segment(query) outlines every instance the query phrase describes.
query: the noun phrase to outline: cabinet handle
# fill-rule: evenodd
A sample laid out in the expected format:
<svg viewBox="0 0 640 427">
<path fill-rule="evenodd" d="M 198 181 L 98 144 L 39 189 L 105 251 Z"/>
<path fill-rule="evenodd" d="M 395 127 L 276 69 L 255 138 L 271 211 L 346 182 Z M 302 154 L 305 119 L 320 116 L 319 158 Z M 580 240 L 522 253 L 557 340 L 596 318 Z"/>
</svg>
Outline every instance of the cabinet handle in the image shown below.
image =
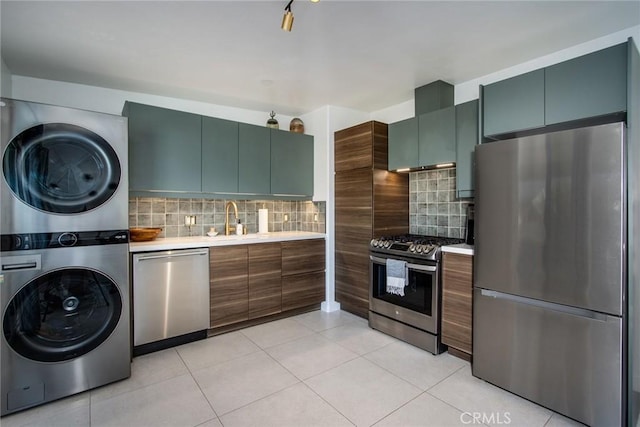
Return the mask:
<svg viewBox="0 0 640 427">
<path fill-rule="evenodd" d="M 203 252 L 198 252 L 178 253 L 174 254 L 156 255 L 151 255 L 141 256 L 137 258 L 138 262 L 146 260 L 159 259 L 167 259 L 181 257 L 189 256 L 208 255 L 207 251 L 201 251 Z"/>
</svg>

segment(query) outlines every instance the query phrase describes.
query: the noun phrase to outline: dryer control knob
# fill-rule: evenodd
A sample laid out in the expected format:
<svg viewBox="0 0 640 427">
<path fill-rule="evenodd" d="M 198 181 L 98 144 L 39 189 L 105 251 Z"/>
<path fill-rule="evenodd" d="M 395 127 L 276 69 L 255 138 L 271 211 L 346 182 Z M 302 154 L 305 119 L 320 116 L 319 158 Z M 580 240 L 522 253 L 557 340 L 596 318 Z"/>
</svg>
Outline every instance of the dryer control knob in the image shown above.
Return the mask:
<svg viewBox="0 0 640 427">
<path fill-rule="evenodd" d="M 68 247 L 73 246 L 77 243 L 78 239 L 76 235 L 73 233 L 65 232 L 67 233 L 62 233 L 58 238 L 58 242 L 61 246 Z"/>
</svg>

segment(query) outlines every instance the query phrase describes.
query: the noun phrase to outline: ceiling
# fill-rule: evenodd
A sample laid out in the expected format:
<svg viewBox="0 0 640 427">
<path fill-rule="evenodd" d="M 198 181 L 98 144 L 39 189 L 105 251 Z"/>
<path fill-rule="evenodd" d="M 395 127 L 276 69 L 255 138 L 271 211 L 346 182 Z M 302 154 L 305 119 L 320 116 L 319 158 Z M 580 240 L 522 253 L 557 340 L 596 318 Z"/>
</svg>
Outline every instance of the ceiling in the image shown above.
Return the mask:
<svg viewBox="0 0 640 427">
<path fill-rule="evenodd" d="M 298 115 L 326 105 L 334 105 L 370 112 L 413 99 L 413 89 L 438 79 L 457 84 L 621 30 L 640 25 L 640 1 L 364 1 L 322 0 L 318 3 L 298 0 L 292 4 L 295 21 L 290 34 L 279 28 L 287 0 L 277 1 L 54 1 L 2 0 L 0 4 L 1 24 L 1 56 L 12 74 L 181 98 L 257 110 L 275 110 L 283 114 Z"/>
</svg>

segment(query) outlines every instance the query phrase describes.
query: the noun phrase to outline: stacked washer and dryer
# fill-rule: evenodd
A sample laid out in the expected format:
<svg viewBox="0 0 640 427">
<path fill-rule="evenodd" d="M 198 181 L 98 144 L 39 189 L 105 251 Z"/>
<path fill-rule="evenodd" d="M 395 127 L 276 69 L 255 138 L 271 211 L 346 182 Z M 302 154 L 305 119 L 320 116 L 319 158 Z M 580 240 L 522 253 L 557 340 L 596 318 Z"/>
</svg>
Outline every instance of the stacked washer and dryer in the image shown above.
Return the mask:
<svg viewBox="0 0 640 427">
<path fill-rule="evenodd" d="M 128 260 L 128 202 L 127 123 L 124 117 L 2 98 L 0 99 L 2 172 L 0 179 L 0 225 L 1 243 L 0 300 L 2 331 L 0 342 L 1 372 L 1 416 L 129 377 L 131 356 L 130 323 L 130 294 Z"/>
</svg>

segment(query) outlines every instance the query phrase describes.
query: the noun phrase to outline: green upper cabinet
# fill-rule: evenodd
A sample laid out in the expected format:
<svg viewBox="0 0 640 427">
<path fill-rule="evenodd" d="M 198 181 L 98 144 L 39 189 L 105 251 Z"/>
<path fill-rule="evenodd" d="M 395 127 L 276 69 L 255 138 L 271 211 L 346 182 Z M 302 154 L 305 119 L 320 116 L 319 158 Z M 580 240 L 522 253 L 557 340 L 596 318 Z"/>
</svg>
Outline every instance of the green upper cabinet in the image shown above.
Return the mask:
<svg viewBox="0 0 640 427">
<path fill-rule="evenodd" d="M 624 43 L 545 68 L 545 124 L 550 125 L 580 119 L 627 111 L 627 43 Z"/>
<path fill-rule="evenodd" d="M 483 88 L 483 128 L 485 136 L 495 135 L 544 126 L 545 112 L 544 69 L 534 71 L 488 85 Z"/>
<path fill-rule="evenodd" d="M 292 196 L 313 196 L 313 155 L 314 145 L 312 136 L 271 129 L 271 193 L 275 195 Z"/>
<path fill-rule="evenodd" d="M 419 166 L 418 159 L 418 117 L 412 118 L 393 123 L 388 126 L 388 170 L 394 170 L 406 168 L 410 168 Z"/>
<path fill-rule="evenodd" d="M 474 158 L 475 148 L 479 141 L 478 116 L 478 110 L 479 100 L 474 100 L 462 104 L 456 105 L 455 110 L 456 117 L 455 121 L 456 125 L 456 194 L 457 198 L 469 198 L 474 197 Z"/>
<path fill-rule="evenodd" d="M 129 145 L 129 185 L 131 191 L 194 192 L 201 192 L 201 116 L 184 112 L 127 102 L 122 115 L 128 117 Z"/>
<path fill-rule="evenodd" d="M 490 137 L 565 123 L 626 112 L 627 106 L 627 83 L 628 43 L 623 43 L 551 66 L 485 86 L 482 91 L 483 136 Z"/>
<path fill-rule="evenodd" d="M 313 195 L 314 153 L 313 136 L 276 130 L 265 127 L 134 103 L 126 102 L 122 114 L 128 118 L 129 134 L 129 190 L 134 196 L 191 197 L 195 198 L 218 197 L 237 197 L 247 199 L 310 199 Z"/>
<path fill-rule="evenodd" d="M 210 117 L 202 117 L 202 192 L 207 193 L 237 193 L 239 177 L 239 127 L 238 122 Z"/>
<path fill-rule="evenodd" d="M 272 194 L 271 189 L 271 165 L 270 161 L 271 157 L 270 128 L 243 123 L 239 123 L 239 168 L 238 189 L 239 193 L 251 195 L 265 195 Z"/>
<path fill-rule="evenodd" d="M 455 162 L 456 151 L 455 132 L 455 107 L 452 106 L 421 115 L 418 117 L 419 123 L 418 128 L 419 142 L 418 157 L 420 166 L 428 166 L 446 163 Z"/>
</svg>

